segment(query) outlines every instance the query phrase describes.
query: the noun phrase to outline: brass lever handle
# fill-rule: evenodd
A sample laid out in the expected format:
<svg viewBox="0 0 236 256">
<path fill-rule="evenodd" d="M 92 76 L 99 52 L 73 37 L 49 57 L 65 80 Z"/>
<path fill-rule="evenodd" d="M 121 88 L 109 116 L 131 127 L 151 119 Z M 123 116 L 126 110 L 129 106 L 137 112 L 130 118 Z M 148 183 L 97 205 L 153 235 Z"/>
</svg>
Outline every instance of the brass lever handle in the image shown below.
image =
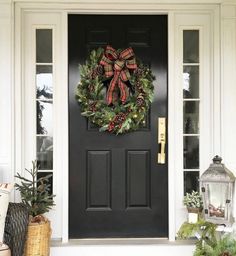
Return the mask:
<svg viewBox="0 0 236 256">
<path fill-rule="evenodd" d="M 158 118 L 158 144 L 160 144 L 160 153 L 158 153 L 158 164 L 165 164 L 165 152 L 166 136 L 166 118 L 165 118 L 161 117 L 163 118 Z"/>
</svg>

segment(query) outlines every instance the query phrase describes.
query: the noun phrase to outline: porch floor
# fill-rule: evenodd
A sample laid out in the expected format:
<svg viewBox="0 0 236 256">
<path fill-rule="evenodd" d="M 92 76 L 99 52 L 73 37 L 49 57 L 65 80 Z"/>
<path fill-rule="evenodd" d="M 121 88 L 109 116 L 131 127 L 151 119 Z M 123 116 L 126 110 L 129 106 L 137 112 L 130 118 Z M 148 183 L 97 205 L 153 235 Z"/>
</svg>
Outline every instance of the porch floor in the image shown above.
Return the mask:
<svg viewBox="0 0 236 256">
<path fill-rule="evenodd" d="M 52 241 L 51 246 L 51 256 L 65 256 L 66 254 L 84 256 L 122 256 L 129 256 L 133 255 L 138 256 L 157 256 L 161 255 L 170 256 L 192 256 L 195 247 L 193 241 L 181 241 L 171 242 L 166 239 L 161 239 L 149 238 L 145 239 L 140 239 L 75 239 L 71 240 L 67 243 L 63 243 L 60 241 Z"/>
</svg>

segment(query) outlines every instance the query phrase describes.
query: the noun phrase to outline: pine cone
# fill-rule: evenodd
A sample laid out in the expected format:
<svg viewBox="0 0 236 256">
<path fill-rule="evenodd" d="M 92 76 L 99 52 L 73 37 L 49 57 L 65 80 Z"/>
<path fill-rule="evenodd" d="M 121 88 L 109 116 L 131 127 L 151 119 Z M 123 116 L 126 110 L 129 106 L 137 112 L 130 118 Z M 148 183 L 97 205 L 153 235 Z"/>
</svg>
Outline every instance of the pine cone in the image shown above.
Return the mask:
<svg viewBox="0 0 236 256">
<path fill-rule="evenodd" d="M 223 256 L 230 256 L 232 255 L 228 252 L 224 252 L 220 255 Z"/>
<path fill-rule="evenodd" d="M 123 113 L 118 113 L 115 117 L 114 122 L 119 124 L 124 122 L 126 118 L 126 115 Z"/>
<path fill-rule="evenodd" d="M 89 110 L 93 112 L 97 111 L 97 110 L 96 106 L 97 102 L 94 102 L 89 105 Z"/>
<path fill-rule="evenodd" d="M 96 68 L 96 71 L 98 75 L 103 75 L 104 72 L 103 67 L 102 65 L 98 65 Z"/>
<path fill-rule="evenodd" d="M 136 103 L 138 107 L 140 107 L 144 106 L 145 103 L 144 98 L 142 94 L 138 95 L 138 96 L 136 100 Z"/>
<path fill-rule="evenodd" d="M 143 93 L 143 89 L 141 83 L 138 81 L 136 84 L 137 91 L 140 93 Z"/>
<path fill-rule="evenodd" d="M 88 87 L 88 88 L 90 92 L 94 92 L 95 88 L 93 84 L 90 84 Z"/>
<path fill-rule="evenodd" d="M 135 70 L 135 74 L 139 77 L 141 77 L 144 73 L 143 69 L 139 68 L 138 68 Z"/>
<path fill-rule="evenodd" d="M 36 216 L 31 219 L 31 223 L 42 223 L 47 221 L 47 220 L 44 216 L 40 215 L 38 215 Z"/>
<path fill-rule="evenodd" d="M 92 79 L 94 79 L 98 76 L 103 74 L 103 69 L 102 65 L 98 65 L 95 69 L 92 70 L 91 75 L 90 75 Z"/>
</svg>

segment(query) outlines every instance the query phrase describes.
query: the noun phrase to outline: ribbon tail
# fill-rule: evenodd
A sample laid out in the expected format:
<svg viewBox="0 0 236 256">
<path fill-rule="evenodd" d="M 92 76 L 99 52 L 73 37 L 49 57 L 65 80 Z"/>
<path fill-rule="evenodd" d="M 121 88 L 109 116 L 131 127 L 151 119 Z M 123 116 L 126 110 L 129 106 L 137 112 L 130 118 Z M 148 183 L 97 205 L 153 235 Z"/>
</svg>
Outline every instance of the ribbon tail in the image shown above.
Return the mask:
<svg viewBox="0 0 236 256">
<path fill-rule="evenodd" d="M 130 73 L 128 69 L 126 67 L 126 69 L 121 71 L 120 77 L 123 82 L 125 82 L 129 80 L 130 78 Z"/>
<path fill-rule="evenodd" d="M 128 96 L 128 92 L 127 87 L 125 83 L 123 83 L 121 79 L 119 79 L 118 84 L 118 86 L 120 90 L 120 97 L 122 104 L 125 104 Z"/>
<path fill-rule="evenodd" d="M 113 98 L 113 94 L 115 87 L 117 83 L 117 81 L 119 77 L 119 72 L 115 72 L 115 74 L 113 78 L 110 83 L 109 88 L 108 86 L 107 97 L 107 103 L 109 106 L 112 102 Z"/>
</svg>

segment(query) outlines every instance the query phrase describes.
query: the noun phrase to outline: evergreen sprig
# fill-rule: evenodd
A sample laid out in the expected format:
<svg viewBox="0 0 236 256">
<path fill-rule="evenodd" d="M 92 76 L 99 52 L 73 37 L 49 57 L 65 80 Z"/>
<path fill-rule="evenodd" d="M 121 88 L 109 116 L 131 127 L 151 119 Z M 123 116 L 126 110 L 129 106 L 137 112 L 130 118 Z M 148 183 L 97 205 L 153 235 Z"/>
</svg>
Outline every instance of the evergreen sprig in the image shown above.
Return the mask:
<svg viewBox="0 0 236 256">
<path fill-rule="evenodd" d="M 21 181 L 21 183 L 15 185 L 16 189 L 19 190 L 21 197 L 23 203 L 28 207 L 29 213 L 30 215 L 34 217 L 38 215 L 41 215 L 47 212 L 55 205 L 53 198 L 56 196 L 50 194 L 50 187 L 49 180 L 52 175 L 50 174 L 40 178 L 37 178 L 38 170 L 37 165 L 37 161 L 33 161 L 32 164 L 32 169 L 28 170 L 29 169 L 25 169 L 28 174 L 31 175 L 29 179 L 25 177 L 21 176 L 18 172 L 15 177 Z"/>
</svg>

